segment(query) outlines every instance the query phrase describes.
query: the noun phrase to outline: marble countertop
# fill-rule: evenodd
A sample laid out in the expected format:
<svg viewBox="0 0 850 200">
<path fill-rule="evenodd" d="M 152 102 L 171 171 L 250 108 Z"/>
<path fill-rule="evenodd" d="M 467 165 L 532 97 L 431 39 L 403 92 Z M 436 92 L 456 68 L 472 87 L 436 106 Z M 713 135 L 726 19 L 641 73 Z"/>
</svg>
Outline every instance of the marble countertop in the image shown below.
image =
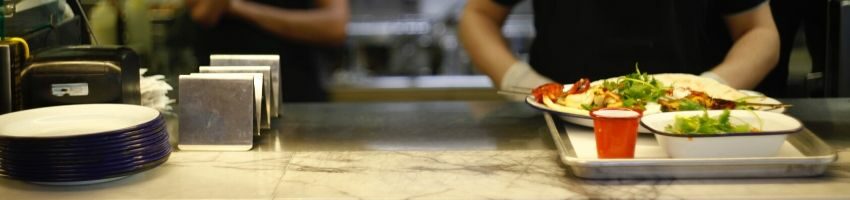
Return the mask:
<svg viewBox="0 0 850 200">
<path fill-rule="evenodd" d="M 734 179 L 691 179 L 591 180 L 576 178 L 560 161 L 541 114 L 521 103 L 456 101 L 449 102 L 286 104 L 283 108 L 283 116 L 261 137 L 257 138 L 255 148 L 246 152 L 213 152 L 179 151 L 173 153 L 168 162 L 155 169 L 112 182 L 82 186 L 42 186 L 0 178 L 0 199 L 306 199 L 584 199 L 607 198 L 653 199 L 850 199 L 850 153 L 840 153 L 839 158 L 823 176 L 806 178 Z M 835 148 L 847 152 L 850 148 L 850 99 L 790 99 L 785 101 L 795 105 L 788 113 L 799 118 L 811 129 Z M 176 130 L 176 124 L 169 124 L 169 129 Z"/>
</svg>

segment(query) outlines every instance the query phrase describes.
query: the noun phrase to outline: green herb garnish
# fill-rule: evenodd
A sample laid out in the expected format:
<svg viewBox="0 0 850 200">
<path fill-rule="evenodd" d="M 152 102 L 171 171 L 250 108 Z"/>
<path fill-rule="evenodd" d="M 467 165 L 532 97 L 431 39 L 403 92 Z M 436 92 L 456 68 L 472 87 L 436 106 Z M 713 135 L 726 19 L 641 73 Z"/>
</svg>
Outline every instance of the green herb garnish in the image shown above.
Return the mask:
<svg viewBox="0 0 850 200">
<path fill-rule="evenodd" d="M 726 110 L 716 118 L 709 117 L 708 113 L 705 109 L 703 114 L 689 117 L 676 116 L 674 123 L 665 127 L 665 130 L 669 132 L 681 134 L 723 134 L 730 133 L 753 132 L 759 131 L 754 129 L 748 124 L 732 124 L 730 121 L 730 111 Z"/>
<path fill-rule="evenodd" d="M 706 109 L 703 105 L 696 101 L 690 99 L 684 98 L 679 101 L 679 111 L 685 111 L 700 110 L 704 110 Z"/>
<path fill-rule="evenodd" d="M 665 94 L 667 90 L 663 86 L 662 84 L 647 73 L 642 73 L 639 69 L 637 63 L 635 66 L 635 72 L 622 77 L 615 81 L 603 81 L 603 87 L 605 90 L 610 91 L 620 96 L 624 107 L 636 108 L 643 110 L 648 102 L 654 102 Z"/>
</svg>

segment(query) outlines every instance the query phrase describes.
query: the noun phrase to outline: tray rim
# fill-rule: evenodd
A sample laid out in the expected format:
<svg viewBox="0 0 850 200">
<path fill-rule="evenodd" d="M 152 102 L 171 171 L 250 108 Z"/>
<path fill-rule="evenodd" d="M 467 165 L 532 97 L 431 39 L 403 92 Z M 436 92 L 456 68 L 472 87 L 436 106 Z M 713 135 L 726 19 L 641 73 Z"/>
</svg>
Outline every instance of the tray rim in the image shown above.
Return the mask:
<svg viewBox="0 0 850 200">
<path fill-rule="evenodd" d="M 553 138 L 555 145 L 558 150 L 559 159 L 564 164 L 572 168 L 626 167 L 679 167 L 683 168 L 711 166 L 728 166 L 732 165 L 739 166 L 743 166 L 786 165 L 816 165 L 824 170 L 813 175 L 819 175 L 824 173 L 827 166 L 837 160 L 837 154 L 835 150 L 828 146 L 829 153 L 825 155 L 820 155 L 796 157 L 740 158 L 689 158 L 685 159 L 679 158 L 675 159 L 671 158 L 623 159 L 588 160 L 569 155 L 569 152 L 575 153 L 571 145 L 565 145 L 564 140 L 561 136 L 562 132 L 556 127 L 557 124 L 551 114 L 544 112 L 544 116 L 547 125 L 548 131 Z M 584 176 L 574 172 L 575 176 L 586 178 L 614 179 L 615 177 L 605 177 Z M 825 146 L 827 144 L 811 132 L 814 141 Z M 677 176 L 671 173 L 671 177 L 682 178 L 690 178 L 686 176 Z M 774 177 L 790 177 L 786 174 L 778 174 Z M 798 175 L 798 177 L 807 176 L 813 176 L 812 174 Z M 805 134 L 805 132 L 792 133 L 795 134 Z M 727 176 L 718 176 L 721 178 L 730 178 Z M 794 147 L 800 150 L 797 146 L 792 143 Z M 628 177 L 616 177 L 617 178 L 630 178 Z M 734 176 L 737 177 L 748 177 L 746 176 Z M 755 177 L 766 177 L 764 176 L 752 176 Z M 646 178 L 644 177 L 633 177 L 636 178 Z"/>
</svg>

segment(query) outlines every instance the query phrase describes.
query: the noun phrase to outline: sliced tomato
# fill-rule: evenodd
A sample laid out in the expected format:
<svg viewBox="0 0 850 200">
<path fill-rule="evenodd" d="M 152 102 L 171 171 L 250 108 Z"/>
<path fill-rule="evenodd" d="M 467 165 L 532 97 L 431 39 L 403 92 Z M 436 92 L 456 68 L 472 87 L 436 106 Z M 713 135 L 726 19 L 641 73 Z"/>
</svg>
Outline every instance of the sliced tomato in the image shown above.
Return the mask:
<svg viewBox="0 0 850 200">
<path fill-rule="evenodd" d="M 538 103 L 543 103 L 543 98 L 555 99 L 559 97 L 563 94 L 563 85 L 556 83 L 548 83 L 543 85 L 542 85 L 532 90 L 532 95 L 534 96 Z"/>
<path fill-rule="evenodd" d="M 572 85 L 572 87 L 565 93 L 570 94 L 578 94 L 586 92 L 589 88 L 590 90 L 590 80 L 586 78 L 582 78 L 580 79 Z"/>
</svg>

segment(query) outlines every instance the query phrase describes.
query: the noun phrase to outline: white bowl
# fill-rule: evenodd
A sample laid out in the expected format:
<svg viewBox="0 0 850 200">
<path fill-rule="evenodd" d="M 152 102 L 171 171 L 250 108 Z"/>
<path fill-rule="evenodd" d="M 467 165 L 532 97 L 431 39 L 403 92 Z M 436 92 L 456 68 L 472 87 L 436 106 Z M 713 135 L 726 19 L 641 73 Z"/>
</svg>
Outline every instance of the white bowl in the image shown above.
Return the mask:
<svg viewBox="0 0 850 200">
<path fill-rule="evenodd" d="M 802 128 L 802 124 L 794 118 L 780 113 L 761 111 L 732 110 L 730 114 L 732 124 L 746 123 L 756 128 L 760 128 L 760 132 L 733 133 L 721 134 L 677 134 L 666 131 L 665 127 L 673 123 L 676 116 L 687 116 L 702 115 L 704 111 L 687 111 L 662 113 L 645 116 L 641 119 L 641 125 L 654 133 L 659 144 L 671 158 L 725 158 L 748 157 L 771 157 L 776 156 L 780 148 L 789 134 L 799 132 Z M 712 118 L 722 114 L 723 110 L 712 110 L 707 112 Z"/>
</svg>

